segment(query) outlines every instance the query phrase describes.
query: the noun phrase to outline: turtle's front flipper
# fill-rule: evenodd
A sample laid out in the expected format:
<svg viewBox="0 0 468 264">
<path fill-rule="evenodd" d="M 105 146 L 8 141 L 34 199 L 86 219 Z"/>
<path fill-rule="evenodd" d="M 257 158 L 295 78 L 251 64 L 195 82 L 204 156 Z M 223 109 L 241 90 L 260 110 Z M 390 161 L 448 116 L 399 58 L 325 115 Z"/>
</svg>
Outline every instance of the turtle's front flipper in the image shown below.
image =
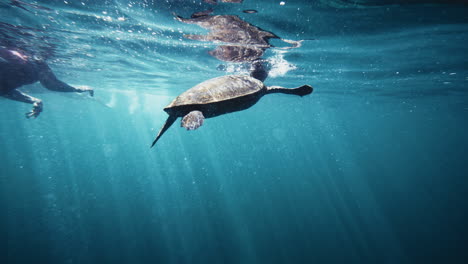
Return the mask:
<svg viewBox="0 0 468 264">
<path fill-rule="evenodd" d="M 301 40 L 297 41 L 293 40 L 281 39 L 283 41 L 287 43 L 292 44 L 292 46 L 288 47 L 280 48 L 283 49 L 289 49 L 298 48 L 302 46 L 302 42 L 305 40 Z"/>
<path fill-rule="evenodd" d="M 267 87 L 267 93 L 279 93 L 292 94 L 302 96 L 312 93 L 313 89 L 310 85 L 304 85 L 297 88 L 286 88 L 278 86 L 273 86 Z"/>
<path fill-rule="evenodd" d="M 181 126 L 186 128 L 188 130 L 194 130 L 200 127 L 203 123 L 205 118 L 202 113 L 202 112 L 196 110 L 191 112 L 182 118 Z"/>
<path fill-rule="evenodd" d="M 159 132 L 152 144 L 151 147 L 153 147 L 166 130 L 174 123 L 177 118 L 177 116 L 170 115 L 167 119 L 164 125 Z"/>
<path fill-rule="evenodd" d="M 189 18 L 184 18 L 180 16 L 173 12 L 172 14 L 174 15 L 174 19 L 175 19 L 181 22 L 189 24 L 196 24 L 197 20 L 197 19 L 192 18 L 188 19 Z"/>
</svg>

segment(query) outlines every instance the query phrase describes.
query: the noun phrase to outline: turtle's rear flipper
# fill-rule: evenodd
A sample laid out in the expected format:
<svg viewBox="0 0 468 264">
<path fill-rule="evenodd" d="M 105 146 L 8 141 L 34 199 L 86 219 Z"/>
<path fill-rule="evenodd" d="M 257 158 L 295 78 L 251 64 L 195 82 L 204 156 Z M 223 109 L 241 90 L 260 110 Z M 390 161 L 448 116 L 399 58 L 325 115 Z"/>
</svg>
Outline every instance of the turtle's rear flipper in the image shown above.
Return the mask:
<svg viewBox="0 0 468 264">
<path fill-rule="evenodd" d="M 181 126 L 186 128 L 188 130 L 194 130 L 200 127 L 203 123 L 205 118 L 202 113 L 202 112 L 195 110 L 196 111 L 191 111 L 190 113 L 183 117 L 182 121 L 181 122 Z"/>
<path fill-rule="evenodd" d="M 312 93 L 313 89 L 310 85 L 304 85 L 297 88 L 286 88 L 278 86 L 273 86 L 267 87 L 267 92 L 270 93 L 278 93 L 293 94 L 301 96 L 307 95 L 311 93 Z"/>
<path fill-rule="evenodd" d="M 166 130 L 174 123 L 177 118 L 177 116 L 170 115 L 167 119 L 164 125 L 159 132 L 152 144 L 151 147 L 153 147 Z"/>
</svg>

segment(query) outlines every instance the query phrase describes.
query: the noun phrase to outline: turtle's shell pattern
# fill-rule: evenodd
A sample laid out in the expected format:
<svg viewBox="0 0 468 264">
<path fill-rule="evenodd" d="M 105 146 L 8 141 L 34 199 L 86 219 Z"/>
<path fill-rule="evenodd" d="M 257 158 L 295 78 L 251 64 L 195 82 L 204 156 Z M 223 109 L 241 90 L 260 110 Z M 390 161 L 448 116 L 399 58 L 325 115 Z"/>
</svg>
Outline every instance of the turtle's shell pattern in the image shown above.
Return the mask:
<svg viewBox="0 0 468 264">
<path fill-rule="evenodd" d="M 215 103 L 245 96 L 258 92 L 265 87 L 262 82 L 252 77 L 244 75 L 228 75 L 226 76 L 218 77 L 203 82 L 186 91 L 173 100 L 166 108 L 170 108 L 185 105 L 194 105 Z"/>
</svg>

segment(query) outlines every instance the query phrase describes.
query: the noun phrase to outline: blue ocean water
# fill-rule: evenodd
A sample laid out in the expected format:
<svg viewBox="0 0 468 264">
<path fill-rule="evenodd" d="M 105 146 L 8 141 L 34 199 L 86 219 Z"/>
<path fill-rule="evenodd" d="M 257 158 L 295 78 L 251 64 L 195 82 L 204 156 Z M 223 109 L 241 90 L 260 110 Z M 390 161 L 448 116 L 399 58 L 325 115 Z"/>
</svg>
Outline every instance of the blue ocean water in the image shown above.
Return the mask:
<svg viewBox="0 0 468 264">
<path fill-rule="evenodd" d="M 186 1 L 68 0 L 6 1 L 0 1 L 0 39 L 3 46 L 16 46 L 47 59 L 49 65 L 60 79 L 72 85 L 87 85 L 95 89 L 95 97 L 48 91 L 38 83 L 21 87 L 23 91 L 44 101 L 44 112 L 35 120 L 23 118 L 31 105 L 0 98 L 0 193 L 1 263 L 413 263 L 466 263 L 467 228 L 468 150 L 468 6 L 465 1 L 277 0 L 244 0 L 242 4 L 222 3 L 211 5 L 200 0 Z M 184 38 L 183 34 L 204 34 L 207 30 L 175 20 L 173 13 L 186 17 L 211 7 L 217 15 L 231 14 L 285 39 L 304 40 L 298 49 L 280 49 L 288 45 L 276 39 L 264 55 L 271 70 L 265 84 L 292 87 L 309 84 L 315 88 L 313 94 L 302 97 L 279 94 L 266 95 L 254 106 L 246 110 L 209 119 L 196 131 L 187 131 L 175 123 L 152 149 L 150 144 L 168 116 L 162 109 L 182 92 L 207 79 L 247 71 L 241 64 L 223 62 L 207 54 L 215 44 Z M 242 13 L 252 8 L 259 13 Z"/>
</svg>

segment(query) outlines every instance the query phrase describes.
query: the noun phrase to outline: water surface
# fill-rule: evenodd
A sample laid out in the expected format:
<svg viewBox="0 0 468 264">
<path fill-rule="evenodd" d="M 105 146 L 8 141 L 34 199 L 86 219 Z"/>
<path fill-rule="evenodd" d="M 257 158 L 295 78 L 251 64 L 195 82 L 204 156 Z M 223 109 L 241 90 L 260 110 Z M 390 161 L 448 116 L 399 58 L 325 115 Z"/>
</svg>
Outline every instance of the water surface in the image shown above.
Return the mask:
<svg viewBox="0 0 468 264">
<path fill-rule="evenodd" d="M 74 85 L 88 85 L 95 88 L 95 98 L 47 91 L 37 83 L 21 89 L 44 101 L 44 111 L 35 121 L 23 118 L 32 106 L 0 98 L 1 123 L 0 128 L 0 192 L 2 241 L 6 248 L 2 263 L 464 263 L 466 239 L 467 148 L 468 82 L 468 7 L 463 1 L 314 1 L 275 1 L 245 0 L 242 4 L 226 3 L 210 5 L 201 1 L 51 1 L 42 0 L 13 5 L 8 1 L 0 2 L 1 46 L 14 45 L 48 58 L 49 65 L 61 80 Z M 310 83 L 315 93 L 301 98 L 279 94 L 265 96 L 251 109 L 210 119 L 197 131 L 184 131 L 176 122 L 152 150 L 149 145 L 168 116 L 162 109 L 178 94 L 207 79 L 227 74 L 247 72 L 240 64 L 219 61 L 207 53 L 217 45 L 183 38 L 183 34 L 204 34 L 205 29 L 175 21 L 172 12 L 185 17 L 211 7 L 219 15 L 232 14 L 285 39 L 304 40 L 300 48 L 284 50 L 281 40 L 270 41 L 277 47 L 266 50 L 264 57 L 272 68 L 265 84 L 292 87 Z M 241 12 L 250 9 L 259 11 L 253 14 Z"/>
</svg>

